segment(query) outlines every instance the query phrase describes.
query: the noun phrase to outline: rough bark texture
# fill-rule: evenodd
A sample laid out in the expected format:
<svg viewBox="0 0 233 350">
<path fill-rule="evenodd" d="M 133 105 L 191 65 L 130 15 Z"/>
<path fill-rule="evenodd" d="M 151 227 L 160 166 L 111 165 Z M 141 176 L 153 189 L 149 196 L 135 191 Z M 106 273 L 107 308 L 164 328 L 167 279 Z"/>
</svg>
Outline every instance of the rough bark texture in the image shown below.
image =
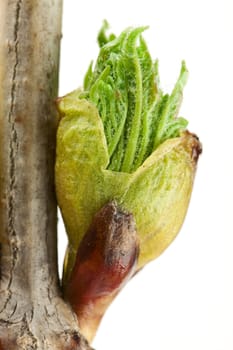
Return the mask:
<svg viewBox="0 0 233 350">
<path fill-rule="evenodd" d="M 0 240 L 0 349 L 17 350 L 38 349 L 90 349 L 85 340 L 80 336 L 75 315 L 61 297 L 57 268 L 57 249 L 56 234 L 57 218 L 53 176 L 54 168 L 56 117 L 53 101 L 57 93 L 58 58 L 59 54 L 62 0 L 2 0 L 0 4 Z"/>
</svg>

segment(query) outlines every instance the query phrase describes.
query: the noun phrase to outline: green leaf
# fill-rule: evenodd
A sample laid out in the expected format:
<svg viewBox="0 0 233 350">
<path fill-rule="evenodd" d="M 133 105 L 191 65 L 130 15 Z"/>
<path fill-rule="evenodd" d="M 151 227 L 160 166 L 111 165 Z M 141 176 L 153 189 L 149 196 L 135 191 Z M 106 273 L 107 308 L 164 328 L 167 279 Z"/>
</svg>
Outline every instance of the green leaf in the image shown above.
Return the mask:
<svg viewBox="0 0 233 350">
<path fill-rule="evenodd" d="M 180 131 L 184 130 L 187 126 L 188 122 L 183 119 L 177 118 L 180 107 L 182 101 L 183 93 L 183 89 L 187 81 L 188 76 L 188 72 L 184 60 L 182 63 L 180 74 L 171 95 L 166 95 L 167 97 L 162 111 L 157 119 L 153 150 L 160 144 L 173 135 L 173 137 L 178 136 Z"/>
<path fill-rule="evenodd" d="M 108 43 L 109 42 L 115 39 L 116 36 L 114 34 L 110 34 L 108 37 L 106 33 L 109 28 L 109 25 L 107 21 L 105 20 L 104 19 L 102 27 L 98 34 L 97 40 L 98 40 L 99 47 L 101 47 Z"/>
<path fill-rule="evenodd" d="M 184 119 L 177 118 L 182 96 L 183 88 L 187 79 L 187 70 L 183 61 L 179 78 L 171 95 L 163 95 L 159 85 L 158 61 L 153 62 L 142 34 L 146 27 L 128 28 L 118 37 L 112 35 L 107 37 L 106 32 L 109 25 L 105 21 L 99 34 L 98 39 L 101 48 L 94 69 L 90 66 L 84 80 L 85 97 L 95 104 L 98 110 L 104 126 L 110 160 L 108 169 L 130 173 L 136 170 L 151 153 L 155 149 L 168 138 L 179 136 L 180 132 L 186 128 L 187 124 Z"/>
</svg>

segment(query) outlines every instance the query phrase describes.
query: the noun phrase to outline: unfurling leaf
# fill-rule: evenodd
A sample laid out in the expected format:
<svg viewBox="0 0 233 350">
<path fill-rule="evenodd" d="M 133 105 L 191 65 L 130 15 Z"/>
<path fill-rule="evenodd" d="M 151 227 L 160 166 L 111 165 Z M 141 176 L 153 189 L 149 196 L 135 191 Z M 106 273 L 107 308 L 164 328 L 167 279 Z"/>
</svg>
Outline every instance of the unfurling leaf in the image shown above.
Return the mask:
<svg viewBox="0 0 233 350">
<path fill-rule="evenodd" d="M 159 85 L 158 62 L 152 60 L 142 34 L 145 28 L 127 28 L 119 37 L 106 35 L 106 23 L 99 35 L 100 52 L 95 65 L 90 65 L 84 81 L 84 87 L 58 99 L 57 104 L 61 119 L 57 135 L 56 186 L 58 202 L 64 219 L 69 241 L 64 267 L 64 286 L 68 283 L 76 258 L 77 251 L 84 236 L 97 212 L 108 203 L 114 201 L 121 210 L 132 214 L 135 219 L 140 248 L 137 269 L 141 268 L 148 262 L 160 255 L 173 240 L 179 231 L 184 220 L 192 190 L 198 156 L 202 149 L 197 137 L 186 130 L 187 122 L 184 118 L 178 117 L 184 87 L 188 73 L 183 61 L 179 77 L 171 94 L 164 94 Z"/>
</svg>

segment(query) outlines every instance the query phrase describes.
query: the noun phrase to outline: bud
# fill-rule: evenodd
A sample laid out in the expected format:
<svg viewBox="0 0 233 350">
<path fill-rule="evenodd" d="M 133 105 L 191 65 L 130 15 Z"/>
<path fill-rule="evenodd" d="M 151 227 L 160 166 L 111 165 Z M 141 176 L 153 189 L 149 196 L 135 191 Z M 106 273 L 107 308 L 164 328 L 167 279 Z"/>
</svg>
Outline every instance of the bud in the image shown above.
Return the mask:
<svg viewBox="0 0 233 350">
<path fill-rule="evenodd" d="M 115 297 L 135 272 L 139 249 L 138 240 L 135 228 L 135 223 L 132 215 L 121 210 L 114 202 L 110 202 L 101 209 L 95 216 L 87 232 L 79 245 L 74 267 L 69 280 L 65 288 L 65 296 L 72 306 L 77 315 L 81 332 L 90 343 L 95 334 L 101 320 L 106 310 Z"/>
<path fill-rule="evenodd" d="M 196 136 L 186 131 L 187 120 L 177 117 L 188 72 L 183 61 L 180 74 L 171 95 L 163 94 L 159 85 L 158 62 L 153 62 L 141 34 L 146 28 L 128 28 L 118 37 L 111 35 L 107 37 L 104 26 L 99 36 L 100 52 L 94 69 L 90 65 L 84 81 L 84 88 L 75 91 L 57 101 L 58 108 L 61 118 L 57 136 L 56 179 L 56 187 L 58 202 L 64 219 L 69 241 L 64 267 L 64 284 L 67 283 L 75 262 L 77 250 L 95 215 L 105 204 L 114 200 L 123 211 L 132 213 L 135 220 L 140 247 L 137 270 L 161 254 L 177 235 L 184 220 L 192 190 L 198 156 L 201 151 L 201 146 Z"/>
</svg>

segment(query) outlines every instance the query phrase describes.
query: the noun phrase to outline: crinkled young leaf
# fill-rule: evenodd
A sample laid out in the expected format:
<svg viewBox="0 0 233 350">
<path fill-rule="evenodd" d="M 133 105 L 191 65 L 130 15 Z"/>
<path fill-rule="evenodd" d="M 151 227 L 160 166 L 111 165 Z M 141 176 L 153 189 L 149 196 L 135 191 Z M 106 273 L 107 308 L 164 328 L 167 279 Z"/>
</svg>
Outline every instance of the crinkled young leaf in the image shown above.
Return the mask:
<svg viewBox="0 0 233 350">
<path fill-rule="evenodd" d="M 88 70 L 84 82 L 85 97 L 96 105 L 104 126 L 110 160 L 108 168 L 115 171 L 134 172 L 157 146 L 167 139 L 179 136 L 180 131 L 186 129 L 187 123 L 185 119 L 177 117 L 181 101 L 183 88 L 187 79 L 187 71 L 184 61 L 182 65 L 181 72 L 178 80 L 171 95 L 164 95 L 159 87 L 158 62 L 153 62 L 145 42 L 141 34 L 147 27 L 127 28 L 118 38 L 113 35 L 107 36 L 106 32 L 108 26 L 105 21 L 99 35 L 100 52 L 94 68 L 92 63 Z"/>
</svg>

